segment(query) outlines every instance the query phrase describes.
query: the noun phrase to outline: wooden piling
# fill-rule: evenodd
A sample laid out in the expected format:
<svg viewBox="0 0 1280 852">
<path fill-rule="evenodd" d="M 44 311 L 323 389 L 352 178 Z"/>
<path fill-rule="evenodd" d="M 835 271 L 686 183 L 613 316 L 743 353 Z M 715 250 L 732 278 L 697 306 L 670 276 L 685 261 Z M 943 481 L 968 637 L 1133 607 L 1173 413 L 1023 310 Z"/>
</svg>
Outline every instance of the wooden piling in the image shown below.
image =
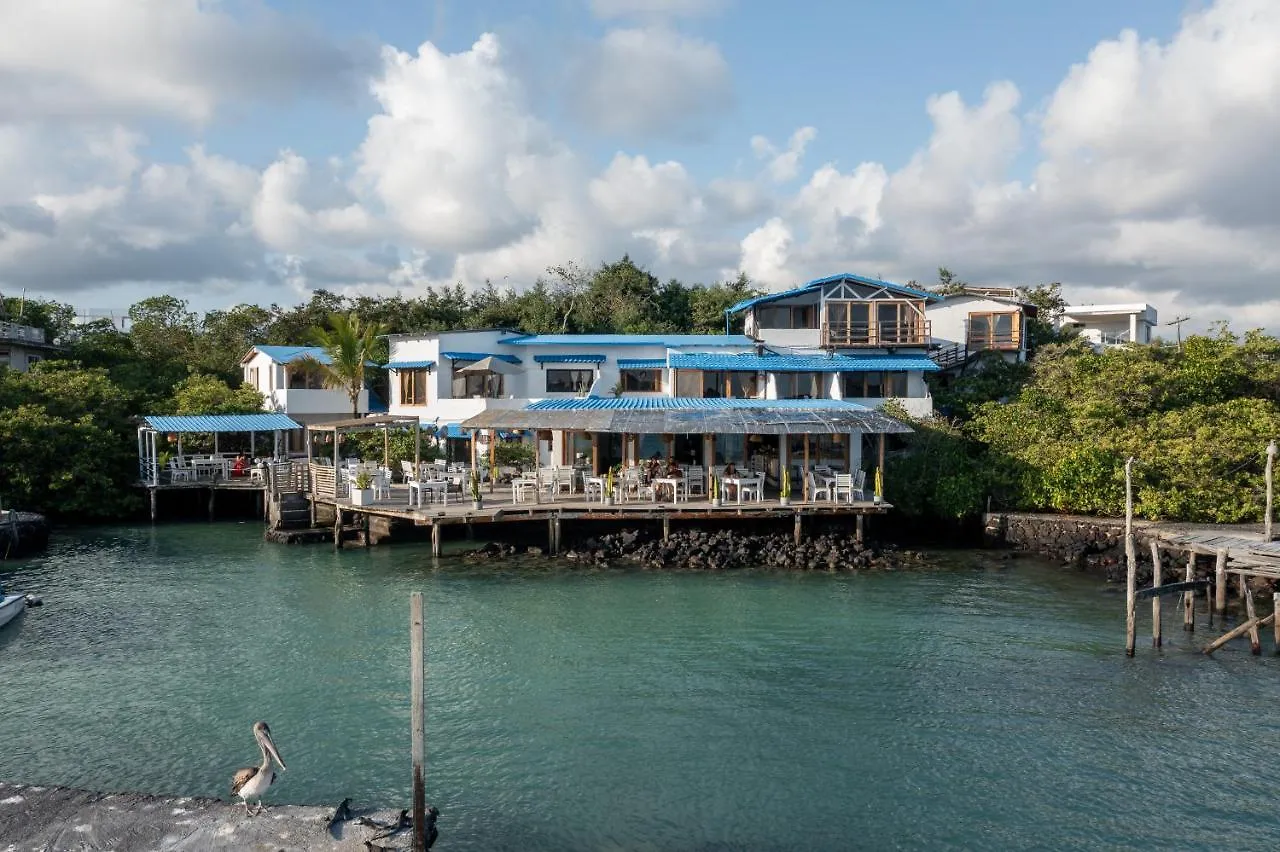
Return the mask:
<svg viewBox="0 0 1280 852">
<path fill-rule="evenodd" d="M 1280 589 L 1273 591 L 1273 604 L 1274 610 L 1273 617 L 1275 648 L 1275 653 L 1280 656 Z"/>
<path fill-rule="evenodd" d="M 333 531 L 333 543 L 335 552 L 341 549 L 342 543 L 341 539 L 342 527 L 342 508 L 335 504 L 335 517 Z"/>
<path fill-rule="evenodd" d="M 210 485 L 209 491 L 208 506 L 208 519 L 211 523 L 215 520 L 216 512 L 216 489 Z"/>
<path fill-rule="evenodd" d="M 370 534 L 371 521 L 369 513 L 362 513 L 363 521 L 363 544 L 365 548 L 371 547 Z"/>
<path fill-rule="evenodd" d="M 1190 589 L 1184 595 L 1184 631 L 1194 632 L 1195 626 L 1195 589 Z M 1185 573 L 1185 581 L 1190 582 L 1195 580 L 1195 554 L 1190 554 Z"/>
<path fill-rule="evenodd" d="M 411 735 L 412 787 L 412 849 L 416 852 L 427 852 L 427 825 L 425 791 L 425 642 L 423 597 L 421 592 L 412 592 L 411 597 L 411 619 L 410 640 L 411 662 Z"/>
<path fill-rule="evenodd" d="M 1125 464 L 1126 501 L 1125 548 L 1127 567 L 1126 606 L 1126 654 L 1130 657 L 1134 656 L 1136 644 L 1136 572 L 1137 568 L 1133 527 L 1132 467 L 1134 459 L 1129 457 Z"/>
<path fill-rule="evenodd" d="M 662 537 L 664 541 L 669 540 L 670 534 L 670 519 L 669 515 L 664 515 L 662 521 Z"/>
<path fill-rule="evenodd" d="M 1274 463 L 1277 453 L 1277 447 L 1276 440 L 1271 440 L 1268 445 L 1266 451 L 1265 484 L 1264 540 L 1268 542 L 1273 540 L 1272 530 L 1273 526 L 1273 473 Z"/>
<path fill-rule="evenodd" d="M 794 517 L 794 528 L 793 532 L 794 542 L 797 546 L 800 545 L 802 538 L 802 516 L 798 511 Z"/>
<path fill-rule="evenodd" d="M 859 544 L 864 543 L 865 530 L 864 527 L 864 515 L 859 514 L 855 516 L 855 542 Z"/>
<path fill-rule="evenodd" d="M 438 524 L 432 524 L 431 531 L 431 550 L 433 557 L 439 557 L 442 553 L 442 527 Z"/>
<path fill-rule="evenodd" d="M 1161 597 L 1158 593 L 1152 600 L 1152 614 L 1153 618 L 1152 633 L 1153 647 L 1158 648 L 1162 646 L 1162 616 Z M 1159 545 L 1156 539 L 1152 538 L 1150 542 L 1150 546 L 1153 563 L 1153 588 L 1159 588 L 1162 583 L 1162 565 Z"/>
<path fill-rule="evenodd" d="M 150 519 L 153 524 L 157 521 L 158 513 L 158 502 L 157 489 L 154 488 L 149 489 L 150 511 Z"/>
<path fill-rule="evenodd" d="M 1247 620 L 1214 641 L 1203 650 L 1206 655 L 1211 654 L 1232 640 L 1252 630 L 1278 621 L 1277 616 L 1273 613 L 1261 619 L 1256 619 Z"/>
<path fill-rule="evenodd" d="M 1216 552 L 1215 575 L 1215 594 L 1214 611 L 1220 615 L 1224 614 L 1226 609 L 1227 587 L 1226 569 L 1227 559 L 1227 550 L 1219 548 Z"/>
<path fill-rule="evenodd" d="M 1258 627 L 1258 619 L 1256 615 L 1252 590 L 1248 585 L 1246 576 L 1241 575 L 1239 579 L 1241 594 L 1245 602 L 1246 617 L 1253 626 L 1248 630 L 1252 654 L 1256 656 L 1261 655 L 1260 637 Z"/>
<path fill-rule="evenodd" d="M 560 516 L 556 515 L 552 520 L 553 537 L 555 542 L 555 552 L 558 554 L 562 548 L 562 525 Z"/>
</svg>

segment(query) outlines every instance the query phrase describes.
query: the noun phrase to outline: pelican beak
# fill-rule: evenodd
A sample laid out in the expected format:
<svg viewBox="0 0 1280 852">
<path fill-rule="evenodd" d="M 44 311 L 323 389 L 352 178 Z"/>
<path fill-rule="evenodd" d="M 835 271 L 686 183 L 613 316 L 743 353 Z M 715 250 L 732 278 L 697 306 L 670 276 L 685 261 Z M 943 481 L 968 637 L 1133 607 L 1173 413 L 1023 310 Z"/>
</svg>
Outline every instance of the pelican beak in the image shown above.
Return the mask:
<svg viewBox="0 0 1280 852">
<path fill-rule="evenodd" d="M 286 771 L 287 768 L 275 745 L 269 730 L 263 730 L 263 743 L 269 754 L 279 766 L 282 771 Z"/>
</svg>

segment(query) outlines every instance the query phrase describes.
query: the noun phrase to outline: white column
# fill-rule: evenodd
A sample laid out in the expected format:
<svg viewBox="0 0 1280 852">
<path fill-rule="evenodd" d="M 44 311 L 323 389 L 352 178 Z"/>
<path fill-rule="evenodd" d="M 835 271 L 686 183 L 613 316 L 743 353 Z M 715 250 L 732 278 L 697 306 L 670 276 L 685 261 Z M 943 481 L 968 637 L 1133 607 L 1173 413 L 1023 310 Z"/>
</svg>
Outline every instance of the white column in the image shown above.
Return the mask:
<svg viewBox="0 0 1280 852">
<path fill-rule="evenodd" d="M 854 431 L 850 433 L 849 438 L 851 442 L 851 472 L 855 471 L 861 468 L 862 462 L 862 433 L 859 431 Z"/>
<path fill-rule="evenodd" d="M 1137 316 L 1136 313 L 1129 316 L 1129 339 L 1131 343 L 1138 343 L 1137 332 Z"/>
</svg>

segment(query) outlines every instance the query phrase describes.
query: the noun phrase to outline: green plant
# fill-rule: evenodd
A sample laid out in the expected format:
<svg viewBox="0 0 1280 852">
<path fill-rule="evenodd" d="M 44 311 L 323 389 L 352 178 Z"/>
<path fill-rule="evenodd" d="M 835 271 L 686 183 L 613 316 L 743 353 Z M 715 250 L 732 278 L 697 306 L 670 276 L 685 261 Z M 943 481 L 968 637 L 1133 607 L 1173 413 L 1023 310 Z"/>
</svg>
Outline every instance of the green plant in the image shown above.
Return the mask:
<svg viewBox="0 0 1280 852">
<path fill-rule="evenodd" d="M 780 497 L 783 499 L 789 499 L 791 495 L 791 483 L 789 467 L 784 467 L 782 471 L 780 490 Z"/>
<path fill-rule="evenodd" d="M 472 499 L 475 503 L 481 501 L 482 497 L 480 486 L 480 477 L 478 472 L 473 469 L 470 479 L 470 491 Z"/>
<path fill-rule="evenodd" d="M 719 478 L 714 474 L 710 475 L 709 494 L 710 498 L 712 501 L 719 499 L 720 495 L 719 486 Z"/>
<path fill-rule="evenodd" d="M 506 466 L 525 467 L 534 464 L 535 450 L 532 444 L 521 442 L 501 442 L 496 445 L 494 452 L 496 464 L 500 466 Z"/>
<path fill-rule="evenodd" d="M 362 470 L 357 472 L 354 478 L 354 483 L 356 488 L 362 490 L 369 489 L 373 483 L 373 476 L 367 471 Z"/>
</svg>

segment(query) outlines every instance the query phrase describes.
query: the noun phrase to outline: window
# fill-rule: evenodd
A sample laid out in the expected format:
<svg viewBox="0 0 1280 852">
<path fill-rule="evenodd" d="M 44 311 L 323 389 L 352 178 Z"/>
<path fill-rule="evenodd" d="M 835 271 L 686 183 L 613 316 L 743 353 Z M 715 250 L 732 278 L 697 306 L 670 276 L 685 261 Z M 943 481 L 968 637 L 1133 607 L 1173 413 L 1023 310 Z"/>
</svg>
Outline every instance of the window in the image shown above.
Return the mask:
<svg viewBox="0 0 1280 852">
<path fill-rule="evenodd" d="M 318 366 L 304 364 L 291 366 L 288 371 L 288 389 L 325 389 L 324 375 Z"/>
<path fill-rule="evenodd" d="M 968 345 L 975 349 L 995 348 L 1000 349 L 1016 349 L 1020 346 L 1019 325 L 1019 314 L 1015 312 L 986 312 L 982 313 L 970 313 L 969 318 Z"/>
<path fill-rule="evenodd" d="M 424 369 L 398 370 L 400 386 L 400 403 L 404 405 L 426 405 L 428 401 L 428 371 Z"/>
<path fill-rule="evenodd" d="M 804 329 L 817 328 L 817 318 L 818 314 L 817 304 L 783 306 L 773 305 L 759 308 L 757 312 L 757 324 L 759 328 L 768 329 Z"/>
<path fill-rule="evenodd" d="M 676 370 L 676 396 L 684 398 L 700 398 L 702 394 L 703 383 L 702 372 L 697 370 Z"/>
<path fill-rule="evenodd" d="M 492 372 L 458 373 L 460 370 L 474 363 L 475 359 L 454 359 L 452 363 L 453 376 L 451 384 L 452 397 L 461 399 L 474 398 L 502 398 L 504 391 L 503 375 Z"/>
<path fill-rule="evenodd" d="M 546 374 L 546 392 L 551 393 L 588 393 L 595 379 L 595 371 L 588 369 L 547 369 Z"/>
<path fill-rule="evenodd" d="M 906 372 L 876 372 L 841 373 L 842 397 L 854 399 L 864 398 L 907 397 L 908 379 Z"/>
<path fill-rule="evenodd" d="M 875 300 L 866 302 L 844 301 L 828 301 L 825 308 L 826 316 L 823 335 L 825 346 L 885 345 L 912 345 L 927 342 L 929 335 L 928 322 L 923 319 L 923 303 L 891 300 Z"/>
<path fill-rule="evenodd" d="M 777 373 L 778 399 L 807 399 L 826 398 L 830 395 L 826 391 L 826 376 L 821 373 Z"/>
<path fill-rule="evenodd" d="M 247 384 L 255 388 L 258 388 L 259 376 L 259 368 L 255 367 L 246 368 L 245 380 Z"/>
<path fill-rule="evenodd" d="M 662 392 L 662 369 L 627 369 L 621 371 L 621 383 L 623 392 Z"/>
</svg>

